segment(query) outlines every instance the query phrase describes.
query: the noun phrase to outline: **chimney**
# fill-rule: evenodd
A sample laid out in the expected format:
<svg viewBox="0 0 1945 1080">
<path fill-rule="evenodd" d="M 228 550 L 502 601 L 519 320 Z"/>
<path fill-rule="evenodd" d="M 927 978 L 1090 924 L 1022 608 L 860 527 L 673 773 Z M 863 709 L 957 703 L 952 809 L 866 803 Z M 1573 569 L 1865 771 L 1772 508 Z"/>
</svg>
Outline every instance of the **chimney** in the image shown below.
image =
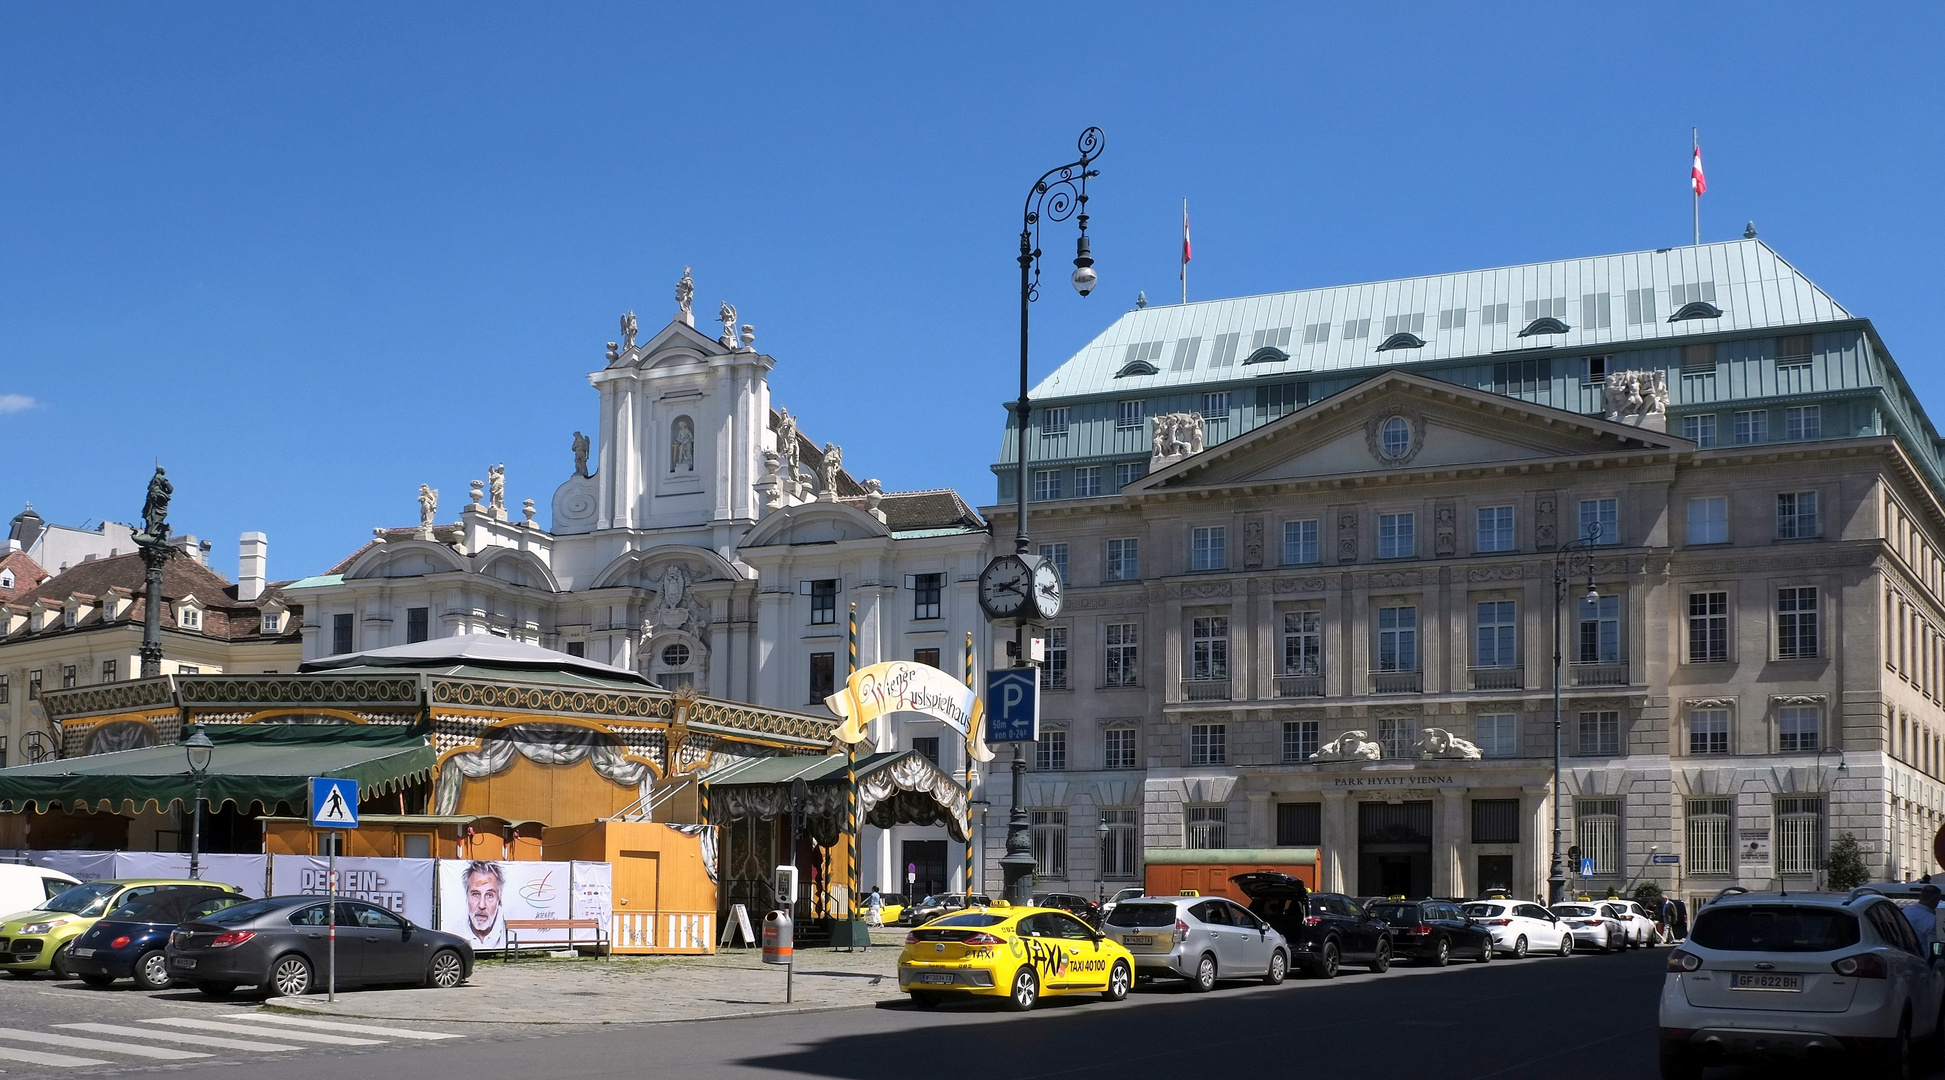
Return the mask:
<svg viewBox="0 0 1945 1080">
<path fill-rule="evenodd" d="M 264 592 L 266 580 L 267 550 L 267 538 L 264 532 L 242 532 L 239 542 L 238 600 L 248 602 L 257 600 Z"/>
</svg>

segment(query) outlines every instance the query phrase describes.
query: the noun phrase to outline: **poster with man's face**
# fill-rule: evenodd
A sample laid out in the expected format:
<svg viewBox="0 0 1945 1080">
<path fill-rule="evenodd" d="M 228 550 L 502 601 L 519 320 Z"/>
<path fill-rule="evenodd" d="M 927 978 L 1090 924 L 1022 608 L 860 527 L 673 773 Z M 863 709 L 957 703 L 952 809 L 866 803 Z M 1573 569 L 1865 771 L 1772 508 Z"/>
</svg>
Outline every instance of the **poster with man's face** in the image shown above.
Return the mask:
<svg viewBox="0 0 1945 1080">
<path fill-rule="evenodd" d="M 573 896 L 569 862 L 529 862 L 441 860 L 439 864 L 440 882 L 440 928 L 466 939 L 480 952 L 505 949 L 507 919 L 568 920 Z M 517 935 L 522 945 L 566 939 L 566 932 L 522 931 Z"/>
</svg>

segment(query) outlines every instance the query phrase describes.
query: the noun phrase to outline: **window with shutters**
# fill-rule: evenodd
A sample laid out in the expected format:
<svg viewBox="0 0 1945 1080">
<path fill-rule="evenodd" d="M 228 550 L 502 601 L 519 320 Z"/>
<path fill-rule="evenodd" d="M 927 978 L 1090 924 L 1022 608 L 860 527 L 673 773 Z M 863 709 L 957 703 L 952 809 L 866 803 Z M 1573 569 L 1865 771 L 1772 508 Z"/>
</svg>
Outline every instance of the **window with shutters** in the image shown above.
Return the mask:
<svg viewBox="0 0 1945 1080">
<path fill-rule="evenodd" d="M 1731 799 L 1688 799 L 1686 806 L 1686 838 L 1688 873 L 1695 875 L 1729 875 L 1733 869 L 1733 849 L 1731 827 Z"/>
<path fill-rule="evenodd" d="M 1705 374 L 1714 374 L 1717 369 L 1716 346 L 1711 343 L 1700 343 L 1684 346 L 1682 353 L 1681 370 L 1682 375 Z"/>
<path fill-rule="evenodd" d="M 1471 842 L 1480 844 L 1495 843 L 1519 843 L 1519 822 L 1520 812 L 1518 799 L 1473 799 L 1472 804 L 1472 819 Z"/>
<path fill-rule="evenodd" d="M 1788 366 L 1809 363 L 1812 357 L 1812 340 L 1809 334 L 1779 336 L 1776 340 L 1776 361 L 1779 366 Z"/>
<path fill-rule="evenodd" d="M 1821 797 L 1777 797 L 1775 804 L 1776 834 L 1775 852 L 1778 872 L 1782 874 L 1812 874 L 1824 869 L 1824 802 Z"/>
<path fill-rule="evenodd" d="M 1618 873 L 1620 864 L 1621 799 L 1575 799 L 1575 838 L 1583 859 L 1592 859 L 1594 874 L 1604 876 Z"/>
</svg>

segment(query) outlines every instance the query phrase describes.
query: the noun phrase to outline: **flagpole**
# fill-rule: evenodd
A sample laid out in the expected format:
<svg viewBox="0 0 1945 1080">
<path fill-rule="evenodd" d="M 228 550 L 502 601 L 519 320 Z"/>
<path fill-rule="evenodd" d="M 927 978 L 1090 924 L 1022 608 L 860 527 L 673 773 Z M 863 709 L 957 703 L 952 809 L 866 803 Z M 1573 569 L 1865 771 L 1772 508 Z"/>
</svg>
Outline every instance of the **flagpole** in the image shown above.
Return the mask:
<svg viewBox="0 0 1945 1080">
<path fill-rule="evenodd" d="M 1184 255 L 1181 265 L 1181 301 L 1185 306 L 1188 302 L 1188 292 L 1186 279 L 1188 260 L 1187 240 L 1189 224 L 1188 213 L 1188 201 L 1185 196 L 1183 200 L 1184 232 Z"/>
<path fill-rule="evenodd" d="M 1698 247 L 1700 243 L 1699 222 L 1699 206 L 1700 192 L 1692 177 L 1691 183 L 1693 210 L 1693 229 L 1694 245 Z M 1699 153 L 1699 128 L 1692 127 L 1692 162 Z"/>
</svg>

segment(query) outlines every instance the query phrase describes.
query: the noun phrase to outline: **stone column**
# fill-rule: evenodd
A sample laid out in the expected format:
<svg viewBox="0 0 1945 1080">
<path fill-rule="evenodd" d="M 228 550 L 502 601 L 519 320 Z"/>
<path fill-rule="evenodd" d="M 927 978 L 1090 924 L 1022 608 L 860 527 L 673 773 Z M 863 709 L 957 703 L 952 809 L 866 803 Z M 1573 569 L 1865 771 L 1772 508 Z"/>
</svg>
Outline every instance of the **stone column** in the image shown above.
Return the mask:
<svg viewBox="0 0 1945 1080">
<path fill-rule="evenodd" d="M 1318 881 L 1320 892 L 1350 892 L 1347 868 L 1355 870 L 1356 852 L 1356 823 L 1351 818 L 1350 803 L 1347 792 L 1326 790 L 1322 793 L 1321 830 L 1322 847 Z"/>
<path fill-rule="evenodd" d="M 1551 855 L 1551 818 L 1547 787 L 1521 787 L 1521 804 L 1522 820 L 1526 823 L 1520 844 L 1518 873 L 1513 883 L 1515 891 L 1545 900 Z"/>
<path fill-rule="evenodd" d="M 1248 813 L 1249 817 L 1247 828 L 1248 846 L 1256 848 L 1272 847 L 1274 839 L 1271 824 L 1272 812 L 1269 792 L 1250 791 L 1245 793 L 1248 803 Z"/>
<path fill-rule="evenodd" d="M 1465 790 L 1458 787 L 1439 791 L 1438 820 L 1434 832 L 1433 859 L 1433 885 L 1435 894 L 1456 897 L 1470 895 L 1463 885 L 1464 871 L 1462 865 L 1461 846 L 1466 840 L 1464 816 Z"/>
</svg>

